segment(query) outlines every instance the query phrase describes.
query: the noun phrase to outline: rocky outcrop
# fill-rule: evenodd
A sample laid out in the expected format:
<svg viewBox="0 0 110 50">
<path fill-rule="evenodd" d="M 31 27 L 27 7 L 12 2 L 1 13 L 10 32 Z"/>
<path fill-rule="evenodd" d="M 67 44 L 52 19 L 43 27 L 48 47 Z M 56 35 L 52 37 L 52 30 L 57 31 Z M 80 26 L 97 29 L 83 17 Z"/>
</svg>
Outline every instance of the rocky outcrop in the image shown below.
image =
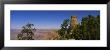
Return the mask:
<svg viewBox="0 0 110 50">
<path fill-rule="evenodd" d="M 77 17 L 75 16 L 71 16 L 70 23 L 70 28 L 73 29 L 76 27 L 77 27 L 78 21 L 77 22 Z"/>
</svg>

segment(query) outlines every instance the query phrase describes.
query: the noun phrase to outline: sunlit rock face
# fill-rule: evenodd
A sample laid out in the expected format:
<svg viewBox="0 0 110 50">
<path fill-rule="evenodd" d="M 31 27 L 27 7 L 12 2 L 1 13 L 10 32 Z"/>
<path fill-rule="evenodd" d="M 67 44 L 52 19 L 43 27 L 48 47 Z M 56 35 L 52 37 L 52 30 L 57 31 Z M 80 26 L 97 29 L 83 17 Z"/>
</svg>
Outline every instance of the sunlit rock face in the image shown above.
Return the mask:
<svg viewBox="0 0 110 50">
<path fill-rule="evenodd" d="M 77 25 L 78 24 L 77 17 L 75 16 L 71 16 L 70 25 L 71 29 L 74 29 Z"/>
</svg>

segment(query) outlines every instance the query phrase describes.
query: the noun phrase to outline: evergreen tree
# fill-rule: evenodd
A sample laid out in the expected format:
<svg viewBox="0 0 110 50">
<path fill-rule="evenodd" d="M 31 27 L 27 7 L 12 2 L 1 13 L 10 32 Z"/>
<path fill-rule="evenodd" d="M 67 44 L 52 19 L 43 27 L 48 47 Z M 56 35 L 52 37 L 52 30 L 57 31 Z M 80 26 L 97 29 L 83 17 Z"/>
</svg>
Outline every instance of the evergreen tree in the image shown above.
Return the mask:
<svg viewBox="0 0 110 50">
<path fill-rule="evenodd" d="M 17 35 L 17 39 L 20 40 L 34 40 L 33 36 L 34 38 L 34 32 L 32 32 L 36 29 L 32 27 L 35 25 L 33 24 L 28 23 L 27 25 L 26 23 L 26 25 L 21 28 L 23 28 L 20 34 Z"/>
<path fill-rule="evenodd" d="M 60 39 L 70 39 L 81 40 L 79 39 L 86 40 L 99 40 L 100 38 L 100 17 L 98 14 L 96 17 L 91 15 L 86 16 L 88 17 L 83 17 L 81 21 L 81 24 L 78 24 L 76 28 L 72 29 L 70 28 L 69 23 L 69 19 L 64 20 L 63 23 L 62 25 L 61 23 L 61 28 L 58 32 L 60 36 Z"/>
<path fill-rule="evenodd" d="M 61 24 L 61 28 L 58 32 L 60 36 L 59 40 L 60 39 L 68 39 L 66 38 L 69 31 L 68 28 L 69 30 L 69 19 L 65 19 L 63 22 L 63 24 Z"/>
</svg>

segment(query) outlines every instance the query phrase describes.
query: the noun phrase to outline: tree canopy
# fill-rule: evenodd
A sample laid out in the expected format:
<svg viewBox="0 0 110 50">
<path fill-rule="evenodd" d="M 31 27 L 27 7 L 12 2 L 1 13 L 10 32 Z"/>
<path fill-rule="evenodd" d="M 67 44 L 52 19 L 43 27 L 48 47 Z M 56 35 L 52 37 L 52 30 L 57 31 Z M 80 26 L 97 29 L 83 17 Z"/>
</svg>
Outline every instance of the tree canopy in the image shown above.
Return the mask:
<svg viewBox="0 0 110 50">
<path fill-rule="evenodd" d="M 60 36 L 60 39 L 64 40 L 65 39 L 69 39 L 82 40 L 100 40 L 100 17 L 98 14 L 96 17 L 91 15 L 86 16 L 88 17 L 83 17 L 81 21 L 82 22 L 78 24 L 76 28 L 72 29 L 70 29 L 70 25 L 69 21 L 71 21 L 69 19 L 65 19 L 61 25 L 61 30 L 60 28 L 58 32 Z"/>
</svg>

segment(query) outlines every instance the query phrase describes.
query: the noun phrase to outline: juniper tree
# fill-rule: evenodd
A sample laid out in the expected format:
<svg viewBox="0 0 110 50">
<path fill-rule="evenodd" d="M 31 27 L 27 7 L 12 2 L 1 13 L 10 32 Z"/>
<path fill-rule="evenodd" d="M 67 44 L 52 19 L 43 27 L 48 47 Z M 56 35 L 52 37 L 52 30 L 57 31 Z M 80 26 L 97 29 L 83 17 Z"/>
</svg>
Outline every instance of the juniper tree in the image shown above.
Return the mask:
<svg viewBox="0 0 110 50">
<path fill-rule="evenodd" d="M 61 24 L 61 29 L 59 29 L 58 33 L 60 35 L 60 39 L 63 39 L 64 40 L 64 39 L 75 39 L 75 40 L 79 40 L 82 39 L 82 40 L 100 40 L 100 16 L 98 15 L 96 17 L 95 16 L 89 15 L 87 17 L 83 17 L 80 24 L 77 25 L 77 27 L 73 29 L 70 29 L 70 27 L 69 27 L 69 20 L 67 19 L 63 21 L 63 23 Z M 72 31 L 71 30 L 72 30 Z M 71 31 L 71 32 L 70 31 Z"/>
<path fill-rule="evenodd" d="M 33 29 L 34 24 L 28 23 L 24 26 L 23 26 L 21 31 L 20 34 L 17 35 L 17 39 L 20 40 L 34 40 L 33 36 L 34 38 L 34 32 L 32 32 L 37 30 L 34 28 Z"/>
</svg>

